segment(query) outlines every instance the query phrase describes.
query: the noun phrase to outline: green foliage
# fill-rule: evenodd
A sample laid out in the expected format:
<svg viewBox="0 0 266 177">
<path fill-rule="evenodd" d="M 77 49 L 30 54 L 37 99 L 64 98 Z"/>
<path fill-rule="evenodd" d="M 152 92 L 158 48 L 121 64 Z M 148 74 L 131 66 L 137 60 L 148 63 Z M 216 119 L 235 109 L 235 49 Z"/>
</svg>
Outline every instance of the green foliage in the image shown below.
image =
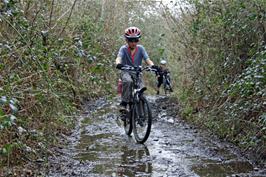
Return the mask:
<svg viewBox="0 0 266 177">
<path fill-rule="evenodd" d="M 230 85 L 228 91 L 227 89 L 227 93 L 231 96 L 235 96 L 239 95 L 242 97 L 247 97 L 251 96 L 258 97 L 260 96 L 265 97 L 266 73 L 266 49 L 260 52 L 259 52 L 246 62 L 251 63 L 242 72 L 236 79 L 236 81 Z"/>
<path fill-rule="evenodd" d="M 17 113 L 18 109 L 16 105 L 16 103 L 15 99 L 10 99 L 9 101 L 6 96 L 2 96 L 0 100 L 0 132 L 3 129 L 8 128 L 15 124 L 16 118 L 15 114 Z"/>
<path fill-rule="evenodd" d="M 180 31 L 185 31 L 175 38 L 181 42 L 179 46 L 183 55 L 179 64 L 185 67 L 182 80 L 186 82 L 180 84 L 184 93 L 188 93 L 183 102 L 185 113 L 189 104 L 193 109 L 195 121 L 204 124 L 222 137 L 232 141 L 244 148 L 252 147 L 260 152 L 265 146 L 265 137 L 259 135 L 265 134 L 265 124 L 261 123 L 265 108 L 266 69 L 265 52 L 265 24 L 266 18 L 265 14 L 266 5 L 265 1 L 258 0 L 246 1 L 205 1 L 190 0 L 191 10 L 193 15 L 183 14 L 183 19 L 178 22 L 178 26 L 182 26 Z"/>
<path fill-rule="evenodd" d="M 45 144 L 43 149 L 48 148 L 55 140 L 53 136 L 59 132 L 66 132 L 68 127 L 72 127 L 74 121 L 71 116 L 79 109 L 83 100 L 103 96 L 110 97 L 115 94 L 114 90 L 117 75 L 113 65 L 117 50 L 124 42 L 122 35 L 125 28 L 132 25 L 140 27 L 144 35 L 141 40 L 153 61 L 158 64 L 161 57 L 165 57 L 169 64 L 175 86 L 178 86 L 180 99 L 183 104 L 183 115 L 190 119 L 194 118 L 197 123 L 205 125 L 218 133 L 221 137 L 230 139 L 244 148 L 265 148 L 265 61 L 265 39 L 266 3 L 262 0 L 241 1 L 187 0 L 189 7 L 186 11 L 177 11 L 178 17 L 171 14 L 174 9 L 169 9 L 151 1 L 130 2 L 116 1 L 103 1 L 79 2 L 79 7 L 73 9 L 73 13 L 65 12 L 65 8 L 71 9 L 72 4 L 56 1 L 54 5 L 49 1 L 20 1 L 10 0 L 0 2 L 0 94 L 1 98 L 0 109 L 0 153 L 5 156 L 0 162 L 4 164 L 11 159 L 14 164 L 21 156 L 26 149 L 32 149 L 31 154 L 38 148 L 37 144 L 41 142 Z"/>
<path fill-rule="evenodd" d="M 42 148 L 43 150 L 48 148 L 56 142 L 55 136 L 59 133 L 67 133 L 68 129 L 73 126 L 74 120 L 73 116 L 80 107 L 83 100 L 113 94 L 112 79 L 113 71 L 110 66 L 112 61 L 109 58 L 111 50 L 106 50 L 101 44 L 101 38 L 98 38 L 102 32 L 102 25 L 93 23 L 89 16 L 85 16 L 77 21 L 68 21 L 69 24 L 61 22 L 60 2 L 52 8 L 48 2 L 48 4 L 42 1 L 28 1 L 24 2 L 8 0 L 0 3 L 0 54 L 1 58 L 0 65 L 0 135 L 0 152 L 2 156 L 0 162 L 1 166 L 15 165 L 25 151 L 30 153 L 31 161 L 39 157 L 42 153 L 36 155 L 35 149 L 39 149 L 38 144 L 43 143 L 46 148 Z M 57 25 L 62 24 L 66 26 L 64 32 L 62 26 Z M 27 5 L 35 8 L 26 8 Z M 109 41 L 108 36 L 104 40 Z M 33 149 L 28 152 L 27 149 Z"/>
</svg>

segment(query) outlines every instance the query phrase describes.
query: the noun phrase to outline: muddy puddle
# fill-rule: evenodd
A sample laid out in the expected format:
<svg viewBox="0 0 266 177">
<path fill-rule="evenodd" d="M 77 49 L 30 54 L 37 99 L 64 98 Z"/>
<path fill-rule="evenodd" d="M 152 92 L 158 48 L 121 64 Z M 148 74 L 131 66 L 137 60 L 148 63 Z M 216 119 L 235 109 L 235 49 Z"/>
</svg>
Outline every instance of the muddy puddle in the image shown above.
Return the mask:
<svg viewBox="0 0 266 177">
<path fill-rule="evenodd" d="M 80 116 L 80 120 L 74 132 L 70 137 L 66 137 L 68 141 L 68 145 L 62 149 L 58 149 L 58 154 L 50 159 L 50 170 L 48 176 L 66 176 L 111 177 L 162 177 L 195 176 L 213 177 L 226 176 L 266 176 L 266 170 L 255 166 L 252 162 L 241 156 L 236 149 L 230 144 L 222 142 L 204 132 L 191 127 L 179 119 L 177 113 L 178 105 L 172 103 L 165 97 L 149 97 L 152 106 L 154 118 L 151 135 L 145 145 L 135 143 L 134 138 L 126 136 L 120 119 L 118 113 L 118 100 L 110 100 L 100 99 L 93 103 L 87 105 L 87 111 L 84 115 Z M 161 102 L 160 106 L 155 102 Z"/>
</svg>

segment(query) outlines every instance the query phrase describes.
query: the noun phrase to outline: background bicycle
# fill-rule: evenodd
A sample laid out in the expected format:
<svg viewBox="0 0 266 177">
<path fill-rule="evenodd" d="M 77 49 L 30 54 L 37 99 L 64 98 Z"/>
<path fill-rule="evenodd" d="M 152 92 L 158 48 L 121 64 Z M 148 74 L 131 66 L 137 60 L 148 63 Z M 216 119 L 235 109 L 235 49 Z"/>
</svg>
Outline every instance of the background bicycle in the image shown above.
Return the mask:
<svg viewBox="0 0 266 177">
<path fill-rule="evenodd" d="M 171 81 L 170 74 L 169 72 L 165 72 L 163 75 L 163 84 L 164 88 L 163 86 L 165 94 L 172 92 L 173 92 Z"/>
</svg>

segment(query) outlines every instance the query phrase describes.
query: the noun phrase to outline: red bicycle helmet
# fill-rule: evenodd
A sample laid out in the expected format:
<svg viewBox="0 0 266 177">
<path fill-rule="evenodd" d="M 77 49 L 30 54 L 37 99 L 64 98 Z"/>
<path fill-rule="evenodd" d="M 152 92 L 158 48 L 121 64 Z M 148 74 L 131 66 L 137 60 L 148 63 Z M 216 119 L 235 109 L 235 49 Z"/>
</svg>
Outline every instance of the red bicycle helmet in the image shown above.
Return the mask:
<svg viewBox="0 0 266 177">
<path fill-rule="evenodd" d="M 125 35 L 123 35 L 127 38 L 140 38 L 141 36 L 141 32 L 139 28 L 135 27 L 130 27 L 125 30 Z"/>
</svg>

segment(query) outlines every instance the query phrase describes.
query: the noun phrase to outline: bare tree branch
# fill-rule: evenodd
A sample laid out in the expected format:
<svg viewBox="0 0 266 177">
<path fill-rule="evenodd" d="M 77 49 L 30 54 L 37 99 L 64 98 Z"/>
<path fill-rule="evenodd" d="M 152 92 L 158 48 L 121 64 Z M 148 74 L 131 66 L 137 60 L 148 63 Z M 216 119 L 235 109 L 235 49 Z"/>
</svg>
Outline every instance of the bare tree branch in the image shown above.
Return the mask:
<svg viewBox="0 0 266 177">
<path fill-rule="evenodd" d="M 52 1 L 52 2 L 50 14 L 49 21 L 49 25 L 48 23 L 49 29 L 51 27 L 52 15 L 53 15 L 54 3 L 55 0 Z"/>
<path fill-rule="evenodd" d="M 78 0 L 75 0 L 71 8 L 70 13 L 64 27 L 63 28 L 59 35 L 59 38 L 61 36 L 65 29 L 68 24 L 69 21 L 73 12 L 73 10 L 77 1 Z"/>
</svg>

